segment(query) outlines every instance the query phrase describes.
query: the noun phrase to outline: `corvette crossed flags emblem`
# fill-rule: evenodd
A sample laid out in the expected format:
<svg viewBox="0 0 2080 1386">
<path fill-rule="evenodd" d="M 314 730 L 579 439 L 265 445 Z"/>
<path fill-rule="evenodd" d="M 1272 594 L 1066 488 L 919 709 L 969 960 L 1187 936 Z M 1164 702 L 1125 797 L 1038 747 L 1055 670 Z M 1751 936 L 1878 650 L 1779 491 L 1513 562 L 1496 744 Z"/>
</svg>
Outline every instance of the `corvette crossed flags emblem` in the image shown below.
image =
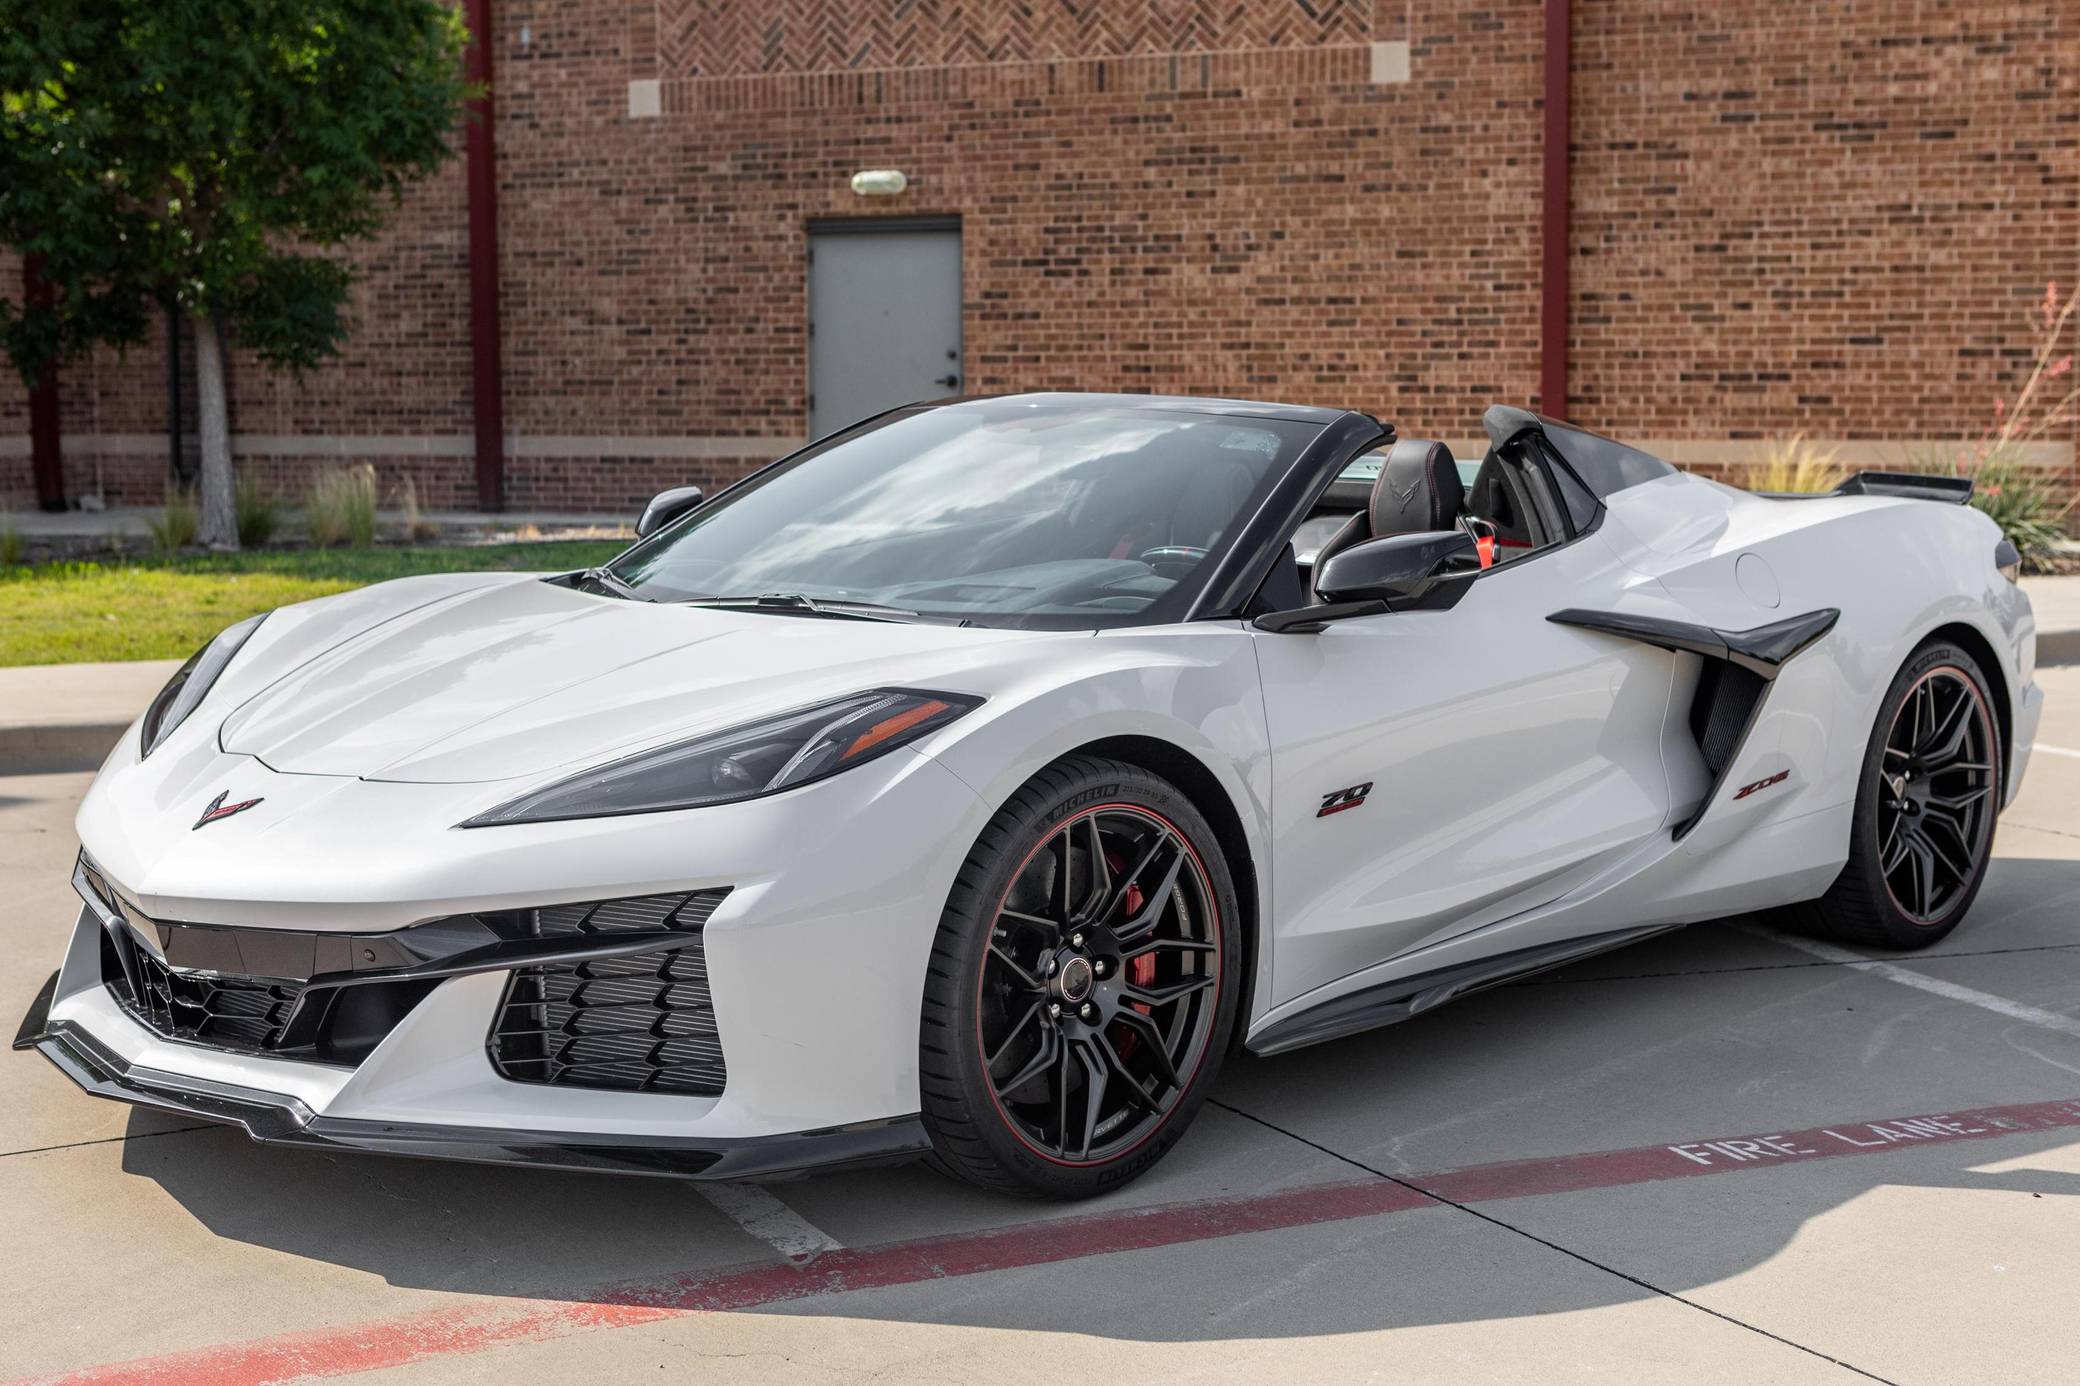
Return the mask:
<svg viewBox="0 0 2080 1386">
<path fill-rule="evenodd" d="M 263 797 L 227 804 L 228 791 L 217 794 L 193 825 L 191 831 L 249 809 L 263 802 Z"/>
</svg>

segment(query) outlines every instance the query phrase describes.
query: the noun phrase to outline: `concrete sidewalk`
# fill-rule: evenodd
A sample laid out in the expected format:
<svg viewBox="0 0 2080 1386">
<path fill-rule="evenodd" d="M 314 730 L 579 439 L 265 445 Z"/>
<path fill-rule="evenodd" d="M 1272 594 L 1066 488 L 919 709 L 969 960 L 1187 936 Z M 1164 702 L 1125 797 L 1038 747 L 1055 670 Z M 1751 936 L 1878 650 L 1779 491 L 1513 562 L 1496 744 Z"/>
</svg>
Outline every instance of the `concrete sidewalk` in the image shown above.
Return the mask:
<svg viewBox="0 0 2080 1386">
<path fill-rule="evenodd" d="M 180 666 L 181 660 L 47 665 L 0 668 L 0 774 L 30 774 L 94 768 L 100 764 L 125 728 L 141 713 L 156 693 Z"/>
<path fill-rule="evenodd" d="M 177 661 L 0 667 L 0 774 L 46 773 L 97 767 L 117 738 L 179 665 Z M 2080 664 L 2080 576 L 2025 578 L 2024 582 L 2039 620 L 2038 649 L 2040 665 Z"/>
</svg>

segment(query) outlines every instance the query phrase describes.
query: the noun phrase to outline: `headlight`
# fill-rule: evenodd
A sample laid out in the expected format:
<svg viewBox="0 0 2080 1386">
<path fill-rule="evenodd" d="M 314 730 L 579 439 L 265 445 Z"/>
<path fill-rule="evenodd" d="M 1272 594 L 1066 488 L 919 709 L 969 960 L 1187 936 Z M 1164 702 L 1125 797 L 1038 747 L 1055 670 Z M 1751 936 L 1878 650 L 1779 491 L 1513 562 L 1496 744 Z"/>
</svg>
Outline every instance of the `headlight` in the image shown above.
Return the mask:
<svg viewBox="0 0 2080 1386">
<path fill-rule="evenodd" d="M 547 785 L 460 823 L 464 828 L 675 810 L 756 798 L 822 779 L 896 749 L 954 721 L 979 704 L 981 699 L 948 693 L 885 689 L 870 691 L 629 756 Z"/>
<path fill-rule="evenodd" d="M 182 665 L 151 703 L 141 725 L 141 758 L 148 755 L 192 713 L 228 664 L 265 618 L 265 613 L 248 618 L 224 630 Z"/>
</svg>

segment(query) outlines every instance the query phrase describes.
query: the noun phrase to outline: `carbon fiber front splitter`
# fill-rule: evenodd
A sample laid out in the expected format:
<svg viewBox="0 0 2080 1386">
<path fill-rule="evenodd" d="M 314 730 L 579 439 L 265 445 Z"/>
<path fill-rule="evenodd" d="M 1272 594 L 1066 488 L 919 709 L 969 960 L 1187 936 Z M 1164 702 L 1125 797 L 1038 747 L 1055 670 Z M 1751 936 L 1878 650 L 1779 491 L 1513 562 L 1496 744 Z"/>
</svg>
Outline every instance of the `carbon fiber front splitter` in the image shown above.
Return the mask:
<svg viewBox="0 0 2080 1386">
<path fill-rule="evenodd" d="M 779 1135 L 741 1139 L 497 1130 L 336 1118 L 316 1114 L 295 1097 L 175 1074 L 131 1064 L 109 1050 L 76 1024 L 48 1019 L 58 977 L 55 972 L 35 996 L 11 1047 L 37 1050 L 90 1094 L 157 1110 L 237 1126 L 259 1143 L 492 1164 L 515 1164 L 567 1170 L 719 1180 L 783 1178 L 813 1170 L 866 1167 L 904 1161 L 926 1153 L 930 1143 L 917 1116 Z"/>
</svg>

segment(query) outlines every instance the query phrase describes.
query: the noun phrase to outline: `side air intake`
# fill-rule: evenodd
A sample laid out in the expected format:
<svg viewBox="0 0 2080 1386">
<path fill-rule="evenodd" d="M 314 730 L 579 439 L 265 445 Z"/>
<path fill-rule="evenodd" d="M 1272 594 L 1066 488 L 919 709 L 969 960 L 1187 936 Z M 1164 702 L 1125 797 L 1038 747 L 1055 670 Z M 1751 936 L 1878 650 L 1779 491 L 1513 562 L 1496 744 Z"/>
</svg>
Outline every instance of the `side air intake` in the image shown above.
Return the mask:
<svg viewBox="0 0 2080 1386">
<path fill-rule="evenodd" d="M 1769 681 L 1745 668 L 1723 660 L 1705 658 L 1689 712 L 1689 726 L 1709 770 L 1717 778 L 1730 763 L 1757 711 Z"/>
<path fill-rule="evenodd" d="M 1713 778 L 1696 811 L 1673 829 L 1678 841 L 1695 826 L 1714 800 L 1760 712 L 1769 688 L 1785 663 L 1826 634 L 1840 617 L 1839 609 L 1825 608 L 1804 615 L 1742 631 L 1725 631 L 1697 624 L 1631 614 L 1568 609 L 1551 614 L 1548 620 L 1663 648 L 1702 655 L 1703 665 L 1687 722 Z"/>
</svg>

